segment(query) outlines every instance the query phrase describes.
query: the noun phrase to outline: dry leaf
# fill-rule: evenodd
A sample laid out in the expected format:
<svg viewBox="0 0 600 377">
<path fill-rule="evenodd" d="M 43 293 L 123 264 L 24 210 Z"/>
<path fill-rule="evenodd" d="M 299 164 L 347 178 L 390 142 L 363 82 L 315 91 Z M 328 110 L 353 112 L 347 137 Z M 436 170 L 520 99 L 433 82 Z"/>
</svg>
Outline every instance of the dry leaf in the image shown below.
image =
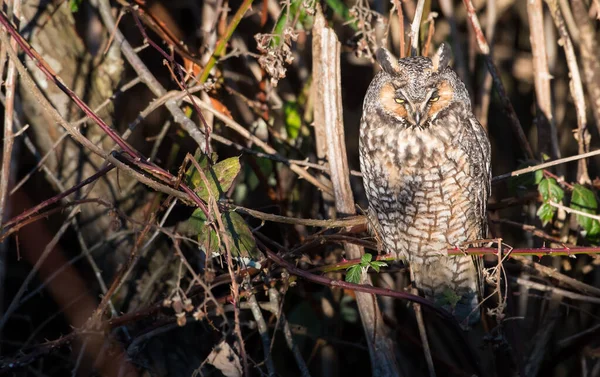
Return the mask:
<svg viewBox="0 0 600 377">
<path fill-rule="evenodd" d="M 219 370 L 227 377 L 242 377 L 242 367 L 238 355 L 233 350 L 227 342 L 221 341 L 210 353 L 207 358 L 207 362 Z"/>
</svg>

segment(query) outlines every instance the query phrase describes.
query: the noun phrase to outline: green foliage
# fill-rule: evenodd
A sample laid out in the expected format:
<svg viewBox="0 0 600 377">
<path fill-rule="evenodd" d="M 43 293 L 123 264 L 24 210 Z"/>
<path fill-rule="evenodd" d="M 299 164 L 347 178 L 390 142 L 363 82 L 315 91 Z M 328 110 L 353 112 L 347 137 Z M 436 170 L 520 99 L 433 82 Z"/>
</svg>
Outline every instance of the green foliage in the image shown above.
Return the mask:
<svg viewBox="0 0 600 377">
<path fill-rule="evenodd" d="M 72 13 L 74 13 L 78 12 L 79 8 L 82 3 L 83 0 L 69 0 L 69 7 Z"/>
<path fill-rule="evenodd" d="M 205 249 L 208 256 L 215 254 L 220 255 L 225 248 L 224 237 L 228 238 L 230 249 L 233 257 L 237 257 L 250 258 L 256 260 L 260 258 L 260 253 L 256 247 L 255 240 L 250 229 L 244 220 L 238 213 L 231 211 L 225 212 L 221 214 L 221 219 L 225 230 L 225 234 L 221 234 L 221 241 L 219 244 L 219 238 L 214 226 L 211 226 L 201 209 L 196 209 L 190 218 L 189 221 L 197 233 L 198 241 Z"/>
<path fill-rule="evenodd" d="M 364 254 L 361 258 L 361 263 L 348 267 L 345 279 L 347 282 L 359 284 L 361 277 L 363 271 L 367 271 L 369 267 L 379 273 L 381 267 L 387 266 L 387 263 L 382 261 L 372 261 L 372 254 Z"/>
<path fill-rule="evenodd" d="M 510 178 L 508 183 L 509 189 L 512 194 L 518 194 L 522 191 L 527 189 L 532 188 L 539 184 L 543 178 L 543 170 L 537 170 L 537 171 L 516 176 Z M 536 161 L 528 161 L 520 164 L 516 169 L 521 169 L 536 165 L 539 163 Z"/>
<path fill-rule="evenodd" d="M 359 265 L 353 265 L 347 269 L 347 271 L 345 279 L 347 282 L 359 284 L 360 282 L 362 267 Z"/>
<path fill-rule="evenodd" d="M 238 157 L 234 157 L 223 160 L 209 167 L 207 156 L 202 155 L 197 161 L 208 183 L 209 188 L 207 189 L 205 182 L 201 175 L 194 166 L 191 166 L 186 173 L 186 181 L 203 201 L 208 202 L 210 196 L 218 200 L 222 194 L 228 191 L 241 169 L 241 166 Z"/>
<path fill-rule="evenodd" d="M 256 247 L 256 243 L 253 235 L 250 229 L 242 217 L 238 213 L 231 211 L 222 214 L 222 218 L 223 224 L 227 231 L 227 234 L 230 238 L 229 246 L 230 245 L 232 254 L 235 256 L 250 257 L 254 259 L 257 259 L 261 256 Z"/>
<path fill-rule="evenodd" d="M 325 0 L 325 2 L 332 10 L 346 22 L 353 20 L 350 16 L 348 7 L 343 1 L 337 0 Z M 358 30 L 357 25 L 353 22 L 349 24 L 354 30 Z"/>
<path fill-rule="evenodd" d="M 543 223 L 544 226 L 551 221 L 557 209 L 549 203 L 550 201 L 560 203 L 564 196 L 564 191 L 558 184 L 554 178 L 543 178 L 538 185 L 538 190 L 544 201 L 538 210 L 537 215 Z M 596 215 L 598 208 L 598 201 L 593 191 L 579 184 L 575 184 L 571 195 L 570 208 L 587 214 Z M 583 215 L 577 214 L 576 219 L 578 223 L 583 229 L 584 236 L 589 239 L 596 239 L 600 237 L 600 221 Z"/>
<path fill-rule="evenodd" d="M 581 185 L 577 184 L 574 187 L 571 199 L 570 207 L 576 210 L 593 215 L 597 213 L 598 203 L 595 195 L 591 190 Z M 600 221 L 581 215 L 576 215 L 576 219 L 579 225 L 584 229 L 586 237 L 597 237 L 600 233 Z"/>
<path fill-rule="evenodd" d="M 556 211 L 556 208 L 547 203 L 543 203 L 538 210 L 536 214 L 540 219 L 542 222 L 544 226 L 551 221 Z"/>
<path fill-rule="evenodd" d="M 284 6 L 280 14 L 273 31 L 274 36 L 271 42 L 272 47 L 279 46 L 283 40 L 282 35 L 283 37 L 284 29 L 289 26 L 295 29 L 297 24 L 293 24 L 293 20 L 297 20 L 302 23 L 306 21 L 307 15 L 305 7 L 301 6 L 303 4 L 303 0 L 292 0 L 289 6 Z"/>
<path fill-rule="evenodd" d="M 219 240 L 215 229 L 208 224 L 207 219 L 203 211 L 198 207 L 193 213 L 189 220 L 189 224 L 193 227 L 198 237 L 198 241 L 205 249 L 207 255 L 211 255 L 218 252 L 219 248 Z"/>
<path fill-rule="evenodd" d="M 285 124 L 286 129 L 289 140 L 294 140 L 298 137 L 302 124 L 302 117 L 297 103 L 288 101 L 284 104 Z"/>
<path fill-rule="evenodd" d="M 457 303 L 461 300 L 461 296 L 451 289 L 448 288 L 444 290 L 443 295 L 439 300 L 438 298 L 437 304 L 441 306 L 449 305 L 450 307 L 455 308 Z"/>
<path fill-rule="evenodd" d="M 537 211 L 537 215 L 540 219 L 544 226 L 551 221 L 557 209 L 551 205 L 547 202 L 552 201 L 557 203 L 561 202 L 564 196 L 564 190 L 558 185 L 557 181 L 553 178 L 545 178 L 540 181 L 538 186 L 538 190 L 544 201 L 544 202 Z"/>
<path fill-rule="evenodd" d="M 542 197 L 544 201 L 548 201 L 559 202 L 563 199 L 564 195 L 564 190 L 558 185 L 557 181 L 553 178 L 546 178 L 541 180 L 538 186 L 538 190 Z"/>
<path fill-rule="evenodd" d="M 198 208 L 193 213 L 188 222 L 197 234 L 199 243 L 205 247 L 207 255 L 220 254 L 224 247 L 225 238 L 227 238 L 232 255 L 238 257 L 257 259 L 261 256 L 256 247 L 255 240 L 250 229 L 242 217 L 236 212 L 228 211 L 221 214 L 221 220 L 225 229 L 223 233 L 219 235 L 202 210 Z M 202 171 L 201 175 L 195 167 L 191 166 L 186 173 L 186 181 L 203 201 L 208 202 L 210 197 L 217 199 L 230 188 L 241 169 L 239 158 L 234 157 L 223 160 L 211 166 L 206 155 L 200 155 L 197 159 L 198 165 Z M 212 159 L 216 159 L 216 155 L 213 154 Z M 203 180 L 202 173 L 207 181 Z"/>
</svg>

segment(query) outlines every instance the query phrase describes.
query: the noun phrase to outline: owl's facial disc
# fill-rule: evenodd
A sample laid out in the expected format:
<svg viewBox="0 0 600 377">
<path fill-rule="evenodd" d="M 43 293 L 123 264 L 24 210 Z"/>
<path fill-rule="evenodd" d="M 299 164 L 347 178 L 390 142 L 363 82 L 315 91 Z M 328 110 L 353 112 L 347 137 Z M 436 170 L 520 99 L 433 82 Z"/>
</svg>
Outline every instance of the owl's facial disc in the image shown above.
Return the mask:
<svg viewBox="0 0 600 377">
<path fill-rule="evenodd" d="M 406 122 L 413 128 L 422 128 L 427 126 L 432 119 L 432 115 L 436 114 L 442 109 L 435 105 L 442 100 L 438 87 L 432 87 L 426 90 L 424 97 L 419 98 L 415 98 L 400 87 L 394 83 L 386 83 L 382 88 L 380 94 L 381 105 L 385 109 L 387 113 Z M 432 111 L 435 108 L 439 110 Z"/>
<path fill-rule="evenodd" d="M 429 102 L 431 104 L 428 109 L 427 117 L 431 119 L 435 119 L 440 112 L 449 106 L 452 101 L 453 101 L 454 93 L 452 86 L 448 82 L 444 80 L 437 84 L 434 96 L 434 98 L 430 98 Z"/>
</svg>

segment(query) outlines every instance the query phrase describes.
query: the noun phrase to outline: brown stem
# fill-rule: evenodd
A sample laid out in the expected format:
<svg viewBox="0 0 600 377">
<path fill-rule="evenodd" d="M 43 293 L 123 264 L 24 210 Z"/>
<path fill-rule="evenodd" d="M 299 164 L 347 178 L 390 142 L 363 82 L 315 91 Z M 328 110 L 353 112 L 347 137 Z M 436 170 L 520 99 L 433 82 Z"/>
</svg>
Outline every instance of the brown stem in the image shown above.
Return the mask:
<svg viewBox="0 0 600 377">
<path fill-rule="evenodd" d="M 492 76 L 496 89 L 508 116 L 511 121 L 510 123 L 517 138 L 527 158 L 533 159 L 534 155 L 523 129 L 504 87 L 497 69 L 490 54 L 490 49 L 486 39 L 481 28 L 472 0 L 462 0 L 467 10 L 468 18 L 475 33 L 476 40 L 479 48 L 485 59 L 489 71 Z"/>
</svg>

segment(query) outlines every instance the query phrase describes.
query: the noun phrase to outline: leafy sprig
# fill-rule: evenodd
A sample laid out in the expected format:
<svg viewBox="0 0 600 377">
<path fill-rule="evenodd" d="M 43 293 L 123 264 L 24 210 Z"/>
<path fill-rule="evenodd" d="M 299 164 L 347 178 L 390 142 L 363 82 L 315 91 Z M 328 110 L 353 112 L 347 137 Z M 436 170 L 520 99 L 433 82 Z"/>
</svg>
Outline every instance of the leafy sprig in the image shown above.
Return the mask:
<svg viewBox="0 0 600 377">
<path fill-rule="evenodd" d="M 387 266 L 387 263 L 382 261 L 372 260 L 372 254 L 364 254 L 361 258 L 360 263 L 352 266 L 348 267 L 345 279 L 347 282 L 359 284 L 361 276 L 363 272 L 367 272 L 370 267 L 377 272 L 379 272 L 381 267 Z"/>
</svg>

